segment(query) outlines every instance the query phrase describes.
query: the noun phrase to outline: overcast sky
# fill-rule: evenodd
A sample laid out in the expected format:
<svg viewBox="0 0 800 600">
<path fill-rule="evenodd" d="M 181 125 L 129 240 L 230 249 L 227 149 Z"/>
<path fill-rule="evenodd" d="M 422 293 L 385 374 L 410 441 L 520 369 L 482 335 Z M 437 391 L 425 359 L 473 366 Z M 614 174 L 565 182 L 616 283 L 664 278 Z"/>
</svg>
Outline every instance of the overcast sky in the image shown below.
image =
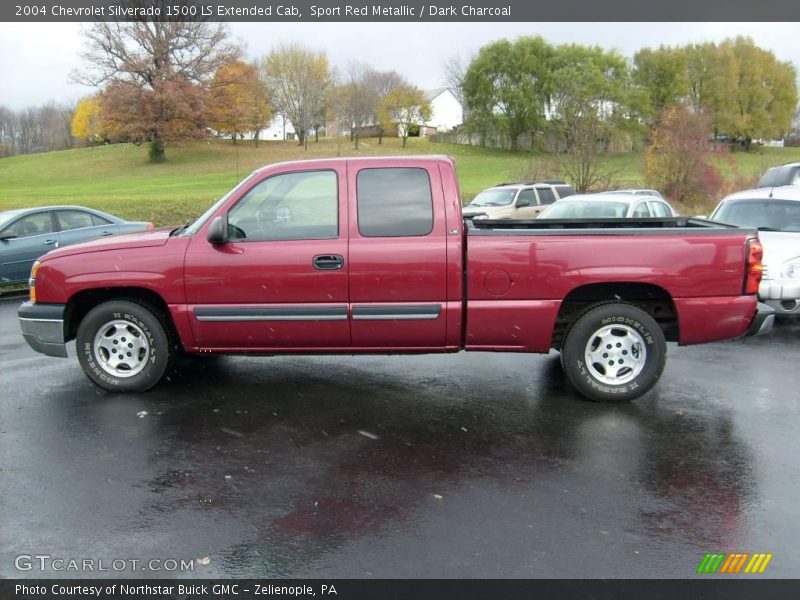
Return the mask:
<svg viewBox="0 0 800 600">
<path fill-rule="evenodd" d="M 719 40 L 741 34 L 751 36 L 759 46 L 773 50 L 780 60 L 789 60 L 800 66 L 800 24 L 795 23 L 422 23 L 233 23 L 229 25 L 232 35 L 245 43 L 249 57 L 265 55 L 274 44 L 284 41 L 298 41 L 326 51 L 334 65 L 342 67 L 353 61 L 364 61 L 381 70 L 394 69 L 406 76 L 411 82 L 425 89 L 443 86 L 442 65 L 451 56 L 469 57 L 483 44 L 498 38 L 540 34 L 552 43 L 598 44 L 630 57 L 641 47 Z M 74 101 L 90 92 L 88 88 L 67 82 L 69 72 L 80 65 L 81 25 L 72 23 L 0 23 L 0 104 L 16 109 L 49 101 Z"/>
</svg>

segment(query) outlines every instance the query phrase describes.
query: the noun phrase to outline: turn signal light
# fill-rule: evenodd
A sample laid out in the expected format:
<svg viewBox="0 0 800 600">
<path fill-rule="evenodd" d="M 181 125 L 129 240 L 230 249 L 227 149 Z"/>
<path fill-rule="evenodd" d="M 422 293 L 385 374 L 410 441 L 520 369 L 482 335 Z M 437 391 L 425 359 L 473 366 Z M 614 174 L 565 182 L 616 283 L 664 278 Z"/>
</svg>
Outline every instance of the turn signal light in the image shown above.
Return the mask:
<svg viewBox="0 0 800 600">
<path fill-rule="evenodd" d="M 29 286 L 29 298 L 31 302 L 36 302 L 35 282 L 37 273 L 40 265 L 40 261 L 35 261 L 32 267 L 30 277 L 28 282 Z"/>
<path fill-rule="evenodd" d="M 755 239 L 748 240 L 747 263 L 747 267 L 744 285 L 744 294 L 756 294 L 758 292 L 764 269 L 762 261 L 763 257 L 763 247 L 759 240 Z"/>
</svg>

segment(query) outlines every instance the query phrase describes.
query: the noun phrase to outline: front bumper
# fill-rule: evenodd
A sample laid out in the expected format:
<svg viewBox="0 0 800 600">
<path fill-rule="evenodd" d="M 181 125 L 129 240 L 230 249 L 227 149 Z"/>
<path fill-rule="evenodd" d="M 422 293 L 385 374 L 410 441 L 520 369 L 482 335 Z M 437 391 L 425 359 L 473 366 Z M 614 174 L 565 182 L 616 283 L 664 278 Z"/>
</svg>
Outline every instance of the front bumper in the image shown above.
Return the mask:
<svg viewBox="0 0 800 600">
<path fill-rule="evenodd" d="M 768 279 L 761 282 L 758 295 L 759 299 L 775 309 L 776 314 L 783 315 L 800 314 L 800 280 L 794 279 Z"/>
<path fill-rule="evenodd" d="M 66 344 L 64 332 L 64 319 L 65 305 L 57 304 L 38 304 L 31 302 L 25 302 L 19 307 L 18 314 L 22 335 L 33 350 L 49 356 L 67 358 Z"/>
<path fill-rule="evenodd" d="M 756 314 L 745 336 L 755 336 L 767 333 L 771 330 L 774 324 L 775 316 L 775 311 L 771 306 L 758 301 Z"/>
</svg>

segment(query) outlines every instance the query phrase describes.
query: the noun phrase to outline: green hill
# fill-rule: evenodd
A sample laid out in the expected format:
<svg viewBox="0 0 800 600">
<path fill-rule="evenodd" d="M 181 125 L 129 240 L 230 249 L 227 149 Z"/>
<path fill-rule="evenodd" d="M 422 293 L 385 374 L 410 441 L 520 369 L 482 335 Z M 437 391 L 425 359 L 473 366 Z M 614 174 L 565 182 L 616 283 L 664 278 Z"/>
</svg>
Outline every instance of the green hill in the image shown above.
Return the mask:
<svg viewBox="0 0 800 600">
<path fill-rule="evenodd" d="M 311 142 L 307 151 L 292 142 L 264 142 L 257 148 L 248 143 L 233 146 L 230 142 L 197 142 L 167 149 L 168 162 L 161 164 L 148 164 L 146 146 L 121 144 L 0 159 L 0 209 L 51 204 L 72 203 L 98 208 L 126 218 L 151 220 L 158 225 L 177 224 L 191 219 L 255 168 L 278 161 L 329 156 L 360 156 L 434 153 L 455 156 L 463 197 L 468 200 L 485 187 L 522 176 L 539 157 L 528 154 L 447 144 L 436 144 L 423 139 L 410 139 L 408 148 L 403 149 L 398 139 L 390 138 L 379 145 L 376 139 L 363 140 L 358 151 L 353 150 L 351 143 L 343 142 L 340 149 L 334 140 Z M 760 152 L 734 154 L 741 175 L 755 175 L 769 165 L 800 159 L 800 149 L 766 149 Z M 606 157 L 618 173 L 617 180 L 620 185 L 643 185 L 641 173 L 641 154 L 621 154 Z"/>
</svg>

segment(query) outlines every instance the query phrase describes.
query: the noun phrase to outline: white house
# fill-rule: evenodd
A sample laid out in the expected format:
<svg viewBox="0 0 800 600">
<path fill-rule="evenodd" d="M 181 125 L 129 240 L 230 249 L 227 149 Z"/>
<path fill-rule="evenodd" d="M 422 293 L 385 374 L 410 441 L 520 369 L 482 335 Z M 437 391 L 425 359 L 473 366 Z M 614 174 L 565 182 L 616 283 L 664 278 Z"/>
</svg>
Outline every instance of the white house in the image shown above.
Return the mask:
<svg viewBox="0 0 800 600">
<path fill-rule="evenodd" d="M 295 139 L 295 130 L 290 120 L 279 114 L 275 114 L 268 126 L 259 132 L 259 140 L 264 141 Z M 246 132 L 243 139 L 249 140 L 253 140 L 254 136 L 253 132 Z"/>
<path fill-rule="evenodd" d="M 449 131 L 463 123 L 463 107 L 453 92 L 448 88 L 440 88 L 432 90 L 427 90 L 423 92 L 425 99 L 430 103 L 432 111 L 431 116 L 424 125 L 428 129 L 434 129 L 439 132 Z"/>
</svg>

